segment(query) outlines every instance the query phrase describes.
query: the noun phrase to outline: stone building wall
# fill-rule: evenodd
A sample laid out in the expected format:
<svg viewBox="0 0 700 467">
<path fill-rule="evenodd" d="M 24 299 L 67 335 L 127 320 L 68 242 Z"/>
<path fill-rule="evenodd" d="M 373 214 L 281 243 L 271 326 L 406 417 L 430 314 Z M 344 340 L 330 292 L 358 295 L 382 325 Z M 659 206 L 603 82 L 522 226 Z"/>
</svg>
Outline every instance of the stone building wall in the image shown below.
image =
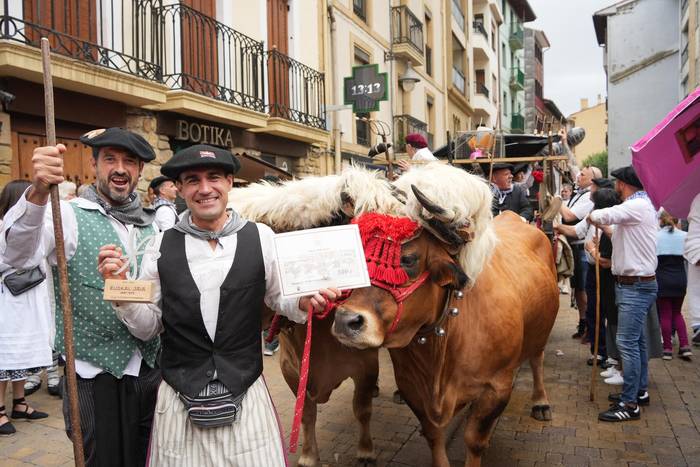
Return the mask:
<svg viewBox="0 0 700 467">
<path fill-rule="evenodd" d="M 148 186 L 151 180 L 160 175 L 160 167 L 173 156 L 173 152 L 170 147 L 168 136 L 158 134 L 157 129 L 157 119 L 154 113 L 138 109 L 131 109 L 127 112 L 126 125 L 127 129 L 143 136 L 146 140 L 154 149 L 156 157 L 153 161 L 145 165 L 137 188 L 143 198 L 146 194 Z"/>
</svg>

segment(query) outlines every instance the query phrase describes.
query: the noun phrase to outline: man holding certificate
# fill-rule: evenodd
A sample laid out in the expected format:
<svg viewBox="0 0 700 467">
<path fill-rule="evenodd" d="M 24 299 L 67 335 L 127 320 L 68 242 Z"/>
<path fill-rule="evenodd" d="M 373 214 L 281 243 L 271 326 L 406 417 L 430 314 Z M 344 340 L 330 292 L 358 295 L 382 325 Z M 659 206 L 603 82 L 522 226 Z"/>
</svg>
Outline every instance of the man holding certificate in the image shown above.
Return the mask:
<svg viewBox="0 0 700 467">
<path fill-rule="evenodd" d="M 153 225 L 154 212 L 143 208 L 135 189 L 144 164 L 156 158 L 153 149 L 140 135 L 118 128 L 91 131 L 80 138 L 83 143 L 93 148 L 92 164 L 96 177 L 95 185 L 90 185 L 82 196 L 68 203 L 61 200 L 61 211 L 74 319 L 74 337 L 79 407 L 86 466 L 101 466 L 144 465 L 160 372 L 154 367 L 160 340 L 155 335 L 146 340 L 134 337 L 114 313 L 109 303 L 102 300 L 103 281 L 95 267 L 95 259 L 101 246 L 107 243 L 127 245 L 129 236 L 145 242 L 158 231 Z M 0 236 L 0 255 L 5 263 L 22 270 L 36 253 L 45 256 L 52 265 L 56 265 L 55 242 L 50 208 L 46 210 L 50 186 L 64 181 L 63 159 L 58 156 L 66 151 L 65 145 L 59 144 L 54 147 L 35 148 L 33 156 L 33 184 L 14 207 L 6 214 Z M 56 279 L 56 350 L 65 354 L 60 293 Z M 67 398 L 63 398 L 67 433 L 71 428 Z"/>
<path fill-rule="evenodd" d="M 164 380 L 160 387 L 150 444 L 149 465 L 167 466 L 198 465 L 285 466 L 284 447 L 274 408 L 262 376 L 261 311 L 265 305 L 297 322 L 305 322 L 308 307 L 320 311 L 340 294 L 337 289 L 322 289 L 319 293 L 297 299 L 282 299 L 272 231 L 268 226 L 245 221 L 234 211 L 226 211 L 228 197 L 239 163 L 229 151 L 206 145 L 196 145 L 179 152 L 160 169 L 164 175 L 174 179 L 189 208 L 175 227 L 158 235 L 143 257 L 139 279 L 153 283 L 153 303 L 113 302 L 116 314 L 135 336 L 144 341 L 160 335 L 162 340 L 161 368 Z M 105 279 L 123 278 L 124 257 L 114 245 L 105 245 L 99 253 L 98 269 Z"/>
</svg>

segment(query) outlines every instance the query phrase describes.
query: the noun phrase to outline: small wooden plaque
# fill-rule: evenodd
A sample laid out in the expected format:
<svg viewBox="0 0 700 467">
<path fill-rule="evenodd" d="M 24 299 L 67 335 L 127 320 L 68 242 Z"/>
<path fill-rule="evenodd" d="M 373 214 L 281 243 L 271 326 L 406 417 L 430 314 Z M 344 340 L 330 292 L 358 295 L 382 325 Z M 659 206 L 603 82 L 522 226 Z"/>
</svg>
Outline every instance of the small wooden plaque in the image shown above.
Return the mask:
<svg viewBox="0 0 700 467">
<path fill-rule="evenodd" d="M 148 303 L 152 302 L 153 289 L 151 281 L 106 279 L 105 283 L 103 299 L 109 301 L 132 302 L 143 302 Z"/>
</svg>

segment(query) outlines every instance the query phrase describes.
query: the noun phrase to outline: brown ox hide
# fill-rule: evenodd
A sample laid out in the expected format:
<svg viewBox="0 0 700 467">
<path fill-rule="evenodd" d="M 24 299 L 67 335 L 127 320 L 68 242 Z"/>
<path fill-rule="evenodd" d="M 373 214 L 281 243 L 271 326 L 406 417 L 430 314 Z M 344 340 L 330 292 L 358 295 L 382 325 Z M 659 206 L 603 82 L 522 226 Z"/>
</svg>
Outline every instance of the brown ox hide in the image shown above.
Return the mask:
<svg viewBox="0 0 700 467">
<path fill-rule="evenodd" d="M 351 378 L 354 384 L 353 411 L 359 425 L 360 436 L 358 441 L 357 458 L 360 463 L 373 463 L 376 458 L 370 431 L 370 422 L 372 411 L 372 399 L 378 379 L 378 349 L 361 350 L 341 345 L 331 334 L 330 330 L 334 317 L 332 313 L 323 320 L 315 320 L 313 326 L 311 354 L 306 396 L 302 420 L 303 441 L 298 466 L 313 466 L 318 464 L 319 456 L 315 430 L 317 415 L 317 405 L 328 402 L 332 392 L 347 378 Z M 280 366 L 284 377 L 291 390 L 296 394 L 299 381 L 300 367 L 306 333 L 306 325 L 294 324 L 283 328 L 280 334 Z"/>
<path fill-rule="evenodd" d="M 401 255 L 402 265 L 412 280 L 428 269 L 431 278 L 405 301 L 403 314 L 395 331 L 387 336 L 386 332 L 395 318 L 397 306 L 389 293 L 377 287 L 356 290 L 337 312 L 333 332 L 341 342 L 361 348 L 383 346 L 390 348 L 398 388 L 419 420 L 432 452 L 433 466 L 449 466 L 445 445 L 445 428 L 458 411 L 469 405 L 464 437 L 468 450 L 467 466 L 479 466 L 496 422 L 509 400 L 516 370 L 525 360 L 529 360 L 534 378 L 532 415 L 541 420 L 551 418 L 543 381 L 543 352 L 558 311 L 559 296 L 551 246 L 545 235 L 533 227 L 525 224 L 514 213 L 503 213 L 493 221 L 499 241 L 494 253 L 471 290 L 466 290 L 463 299 L 453 298 L 450 305 L 459 308 L 459 315 L 446 318 L 444 325 L 446 336 L 429 335 L 425 344 L 416 343 L 416 333 L 427 329 L 441 317 L 448 287 L 459 289 L 466 283 L 466 276 L 441 244 L 425 229 L 419 237 L 403 245 Z"/>
</svg>

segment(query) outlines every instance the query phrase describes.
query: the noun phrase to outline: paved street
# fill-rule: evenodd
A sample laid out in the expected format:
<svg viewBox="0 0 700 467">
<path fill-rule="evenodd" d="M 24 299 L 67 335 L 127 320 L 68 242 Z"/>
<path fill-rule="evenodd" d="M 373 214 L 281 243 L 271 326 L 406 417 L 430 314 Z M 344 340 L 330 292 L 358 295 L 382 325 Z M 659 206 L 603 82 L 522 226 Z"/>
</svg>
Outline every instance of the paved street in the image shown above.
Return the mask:
<svg viewBox="0 0 700 467">
<path fill-rule="evenodd" d="M 560 313 L 546 352 L 546 383 L 553 409 L 553 421 L 544 424 L 529 418 L 529 396 L 532 379 L 528 368 L 523 368 L 518 376 L 511 401 L 499 422 L 484 461 L 485 466 L 526 466 L 555 465 L 578 466 L 700 466 L 700 367 L 696 361 L 689 363 L 676 359 L 670 362 L 655 360 L 651 363 L 651 405 L 643 410 L 643 420 L 621 424 L 606 424 L 597 422 L 597 413 L 607 407 L 606 396 L 611 387 L 598 380 L 595 403 L 589 401 L 590 368 L 584 363 L 588 355 L 587 347 L 569 337 L 577 320 L 576 314 L 568 308 L 568 296 L 564 296 Z M 393 404 L 391 400 L 394 384 L 388 353 L 381 352 L 380 396 L 375 401 L 372 428 L 380 466 L 426 466 L 430 461 L 427 446 L 419 433 L 418 423 L 406 407 Z M 0 439 L 0 465 L 5 467 L 35 465 L 71 465 L 71 446 L 64 434 L 59 400 L 49 397 L 44 388 L 30 398 L 35 407 L 50 413 L 51 417 L 39 422 L 19 422 L 15 424 L 18 431 L 14 436 Z M 329 404 L 320 408 L 317 429 L 323 465 L 353 465 L 357 430 L 350 406 L 352 385 L 348 381 L 335 392 Z M 266 358 L 265 376 L 287 433 L 290 427 L 294 400 L 292 393 L 283 381 L 275 358 Z M 458 421 L 448 453 L 454 465 L 462 465 L 466 454 Z M 563 356 L 556 356 L 556 350 L 562 350 Z"/>
</svg>

